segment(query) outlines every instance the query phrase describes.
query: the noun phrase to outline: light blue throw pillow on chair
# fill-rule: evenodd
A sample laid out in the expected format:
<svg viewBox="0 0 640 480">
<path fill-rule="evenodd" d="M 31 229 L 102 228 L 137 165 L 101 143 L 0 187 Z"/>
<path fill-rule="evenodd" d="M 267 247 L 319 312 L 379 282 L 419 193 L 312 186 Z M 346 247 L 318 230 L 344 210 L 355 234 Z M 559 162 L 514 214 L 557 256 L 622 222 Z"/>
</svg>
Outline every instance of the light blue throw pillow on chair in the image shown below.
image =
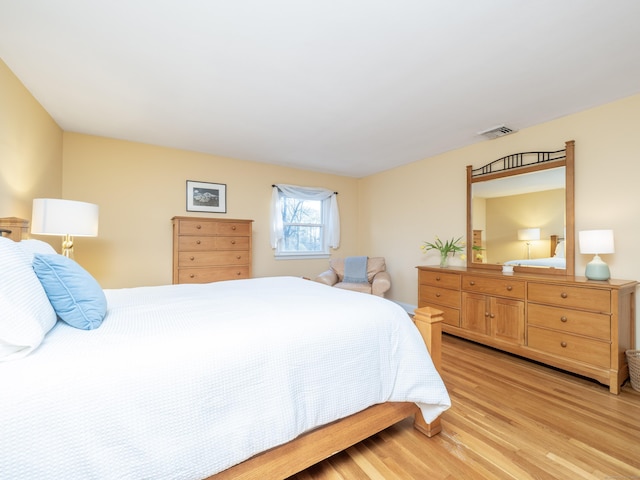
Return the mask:
<svg viewBox="0 0 640 480">
<path fill-rule="evenodd" d="M 43 287 L 58 317 L 73 327 L 86 330 L 98 328 L 106 315 L 107 303 L 105 295 L 100 285 L 91 275 L 76 262 L 62 255 L 54 254 L 43 254 L 35 253 L 33 260 L 33 268 Z"/>
</svg>

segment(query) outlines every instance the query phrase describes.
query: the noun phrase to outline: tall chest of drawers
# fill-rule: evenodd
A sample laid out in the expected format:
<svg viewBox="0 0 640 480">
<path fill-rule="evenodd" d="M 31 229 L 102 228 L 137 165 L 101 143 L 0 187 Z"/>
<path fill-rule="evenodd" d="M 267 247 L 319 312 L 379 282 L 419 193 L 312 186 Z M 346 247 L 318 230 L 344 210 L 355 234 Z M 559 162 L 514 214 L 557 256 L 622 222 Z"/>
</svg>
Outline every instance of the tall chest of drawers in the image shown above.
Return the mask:
<svg viewBox="0 0 640 480">
<path fill-rule="evenodd" d="M 444 312 L 443 331 L 594 379 L 609 386 L 611 393 L 619 393 L 619 386 L 629 377 L 625 351 L 635 347 L 635 293 L 638 282 L 625 280 L 591 281 L 581 277 L 561 277 L 525 274 L 504 274 L 500 272 L 481 269 L 426 267 L 420 266 L 418 270 L 418 307 L 431 306 Z"/>
<path fill-rule="evenodd" d="M 173 227 L 173 284 L 192 283 L 206 283 L 225 280 L 251 278 L 252 260 L 252 220 L 223 219 L 192 217 L 178 217 L 172 217 Z"/>
</svg>

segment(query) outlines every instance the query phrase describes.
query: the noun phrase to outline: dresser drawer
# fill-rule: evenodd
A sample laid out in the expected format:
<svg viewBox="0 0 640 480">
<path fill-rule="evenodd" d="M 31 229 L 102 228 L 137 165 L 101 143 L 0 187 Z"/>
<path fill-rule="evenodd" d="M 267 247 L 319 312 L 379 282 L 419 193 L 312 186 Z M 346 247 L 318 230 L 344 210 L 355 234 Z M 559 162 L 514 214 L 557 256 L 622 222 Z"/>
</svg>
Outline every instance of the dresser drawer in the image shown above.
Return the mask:
<svg viewBox="0 0 640 480">
<path fill-rule="evenodd" d="M 600 367 L 609 368 L 611 343 L 582 337 L 566 333 L 530 326 L 528 327 L 528 347 L 559 356 L 569 358 Z"/>
<path fill-rule="evenodd" d="M 249 278 L 249 266 L 244 265 L 240 266 L 231 266 L 199 268 L 183 268 L 179 269 L 178 278 L 179 283 L 206 283 L 224 280 L 227 280 Z"/>
<path fill-rule="evenodd" d="M 200 266 L 231 265 L 248 265 L 250 261 L 249 251 L 221 251 L 219 252 L 183 252 L 179 253 L 178 260 L 179 267 Z"/>
<path fill-rule="evenodd" d="M 558 285 L 542 284 L 532 282 L 528 284 L 528 301 L 549 304 L 607 313 L 611 312 L 611 299 L 609 290 Z"/>
<path fill-rule="evenodd" d="M 486 294 L 519 299 L 524 299 L 525 293 L 525 282 L 506 277 L 504 278 L 489 278 L 481 276 L 464 275 L 462 279 L 462 288 L 466 291 Z"/>
<path fill-rule="evenodd" d="M 424 285 L 420 285 L 419 290 L 420 303 L 425 305 L 437 307 L 437 305 L 441 305 L 456 308 L 460 308 L 461 300 L 461 292 L 458 290 L 452 290 Z"/>
<path fill-rule="evenodd" d="M 575 333 L 604 340 L 609 340 L 610 336 L 611 326 L 610 315 L 597 313 L 588 312 L 544 305 L 530 304 L 528 312 L 528 321 L 529 325 L 535 325 L 554 329 L 569 333 Z"/>
<path fill-rule="evenodd" d="M 193 220 L 183 220 L 179 221 L 178 226 L 178 235 L 215 235 L 217 232 L 217 223 L 214 223 L 195 219 Z"/>
<path fill-rule="evenodd" d="M 240 237 L 226 236 L 180 236 L 178 240 L 178 247 L 181 252 L 186 251 L 198 251 L 221 250 L 249 250 L 250 242 L 250 237 L 238 236 Z"/>
<path fill-rule="evenodd" d="M 425 271 L 419 270 L 419 285 L 430 285 L 443 288 L 460 289 L 461 279 L 461 275 L 450 273 L 430 271 Z"/>
</svg>

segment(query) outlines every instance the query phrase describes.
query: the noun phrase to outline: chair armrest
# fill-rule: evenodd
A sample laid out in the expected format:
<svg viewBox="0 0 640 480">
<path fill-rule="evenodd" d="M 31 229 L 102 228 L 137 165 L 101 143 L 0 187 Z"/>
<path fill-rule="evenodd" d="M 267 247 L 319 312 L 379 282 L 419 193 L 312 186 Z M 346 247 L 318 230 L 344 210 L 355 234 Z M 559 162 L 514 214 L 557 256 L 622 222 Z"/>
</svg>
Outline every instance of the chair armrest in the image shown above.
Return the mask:
<svg viewBox="0 0 640 480">
<path fill-rule="evenodd" d="M 318 275 L 315 279 L 316 282 L 327 284 L 325 285 L 331 286 L 335 285 L 338 281 L 338 275 L 332 270 L 328 270 Z"/>
<path fill-rule="evenodd" d="M 390 275 L 387 271 L 383 271 L 378 273 L 373 277 L 372 284 L 372 294 L 379 296 L 384 297 L 385 293 L 390 289 L 391 283 Z"/>
</svg>

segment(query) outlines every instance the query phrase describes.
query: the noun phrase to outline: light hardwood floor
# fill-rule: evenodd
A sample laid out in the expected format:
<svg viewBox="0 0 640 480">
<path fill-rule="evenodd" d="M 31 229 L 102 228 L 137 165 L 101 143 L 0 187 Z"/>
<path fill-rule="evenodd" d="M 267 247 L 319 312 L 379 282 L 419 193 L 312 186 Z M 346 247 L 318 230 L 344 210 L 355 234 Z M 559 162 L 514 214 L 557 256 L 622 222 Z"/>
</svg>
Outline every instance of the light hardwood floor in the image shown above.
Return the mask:
<svg viewBox="0 0 640 480">
<path fill-rule="evenodd" d="M 452 408 L 442 416 L 442 432 L 430 440 L 414 430 L 410 421 L 406 420 L 294 476 L 290 480 L 431 479 L 609 479 L 640 479 L 640 394 L 627 383 L 619 396 L 610 394 L 606 386 L 451 336 L 445 335 L 443 341 L 443 377 L 452 399 Z"/>
</svg>

